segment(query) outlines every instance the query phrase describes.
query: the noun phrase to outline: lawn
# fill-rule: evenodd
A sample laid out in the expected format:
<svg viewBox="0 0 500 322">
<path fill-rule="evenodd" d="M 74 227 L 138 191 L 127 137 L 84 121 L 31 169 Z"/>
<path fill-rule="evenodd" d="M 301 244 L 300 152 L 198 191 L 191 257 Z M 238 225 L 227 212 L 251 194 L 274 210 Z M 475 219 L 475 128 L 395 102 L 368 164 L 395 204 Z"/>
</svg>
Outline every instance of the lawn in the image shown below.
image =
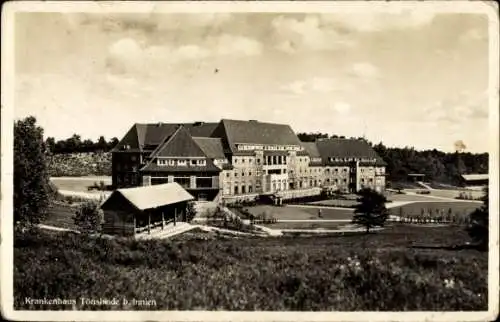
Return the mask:
<svg viewBox="0 0 500 322">
<path fill-rule="evenodd" d="M 276 229 L 330 229 L 335 230 L 342 226 L 342 223 L 328 222 L 279 222 L 272 224 L 268 224 L 262 225 L 269 228 Z"/>
<path fill-rule="evenodd" d="M 90 176 L 88 177 L 52 177 L 50 180 L 55 184 L 58 189 L 63 190 L 81 192 L 88 192 L 88 187 L 93 185 L 95 183 L 99 184 L 101 180 L 107 185 L 111 185 L 111 177 L 103 176 Z"/>
<path fill-rule="evenodd" d="M 446 250 L 439 247 L 463 243 L 469 240 L 463 229 L 452 226 L 444 228 L 416 228 L 405 226 L 395 226 L 371 235 L 332 236 L 301 238 L 296 237 L 219 239 L 212 236 L 210 242 L 206 242 L 207 234 L 201 235 L 182 236 L 178 239 L 144 241 L 93 239 L 74 234 L 40 231 L 36 234 L 16 237 L 14 244 L 14 297 L 15 309 L 31 309 L 54 310 L 71 309 L 71 306 L 57 305 L 43 306 L 26 304 L 24 298 L 59 298 L 63 299 L 102 298 L 153 299 L 157 306 L 133 307 L 134 310 L 295 310 L 303 311 L 414 310 L 487 310 L 487 254 L 474 250 Z M 84 306 L 78 301 L 75 308 L 84 310 L 131 309 L 126 306 Z M 424 247 L 438 247 L 431 250 Z"/>
<path fill-rule="evenodd" d="M 481 203 L 467 202 L 463 201 L 463 202 L 444 201 L 442 202 L 418 202 L 397 207 L 391 208 L 389 209 L 389 213 L 393 215 L 398 215 L 402 212 L 407 215 L 420 215 L 422 210 L 431 210 L 435 214 L 439 211 L 443 210 L 446 215 L 451 208 L 453 213 L 451 214 L 461 216 L 468 216 L 472 211 L 481 206 Z"/>
<path fill-rule="evenodd" d="M 391 194 L 387 196 L 386 195 L 387 200 L 396 201 L 438 201 L 439 199 L 434 198 L 430 197 L 427 195 L 417 195 L 397 194 Z"/>
<path fill-rule="evenodd" d="M 318 208 L 314 207 L 304 207 L 292 205 L 290 206 L 279 207 L 263 205 L 252 207 L 247 207 L 250 213 L 256 216 L 265 213 L 274 217 L 278 220 L 298 220 L 319 219 L 318 214 Z M 322 219 L 352 219 L 352 210 L 348 209 L 343 209 L 321 208 Z"/>
</svg>

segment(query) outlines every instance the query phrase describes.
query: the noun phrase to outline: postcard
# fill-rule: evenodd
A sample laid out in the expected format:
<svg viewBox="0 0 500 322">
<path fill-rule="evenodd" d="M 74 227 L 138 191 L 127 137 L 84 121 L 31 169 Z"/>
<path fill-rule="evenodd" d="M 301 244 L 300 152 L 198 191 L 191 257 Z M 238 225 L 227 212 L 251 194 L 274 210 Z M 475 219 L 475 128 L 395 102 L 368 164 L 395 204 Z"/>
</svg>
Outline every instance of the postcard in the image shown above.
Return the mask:
<svg viewBox="0 0 500 322">
<path fill-rule="evenodd" d="M 2 13 L 1 308 L 6 319 L 24 321 L 369 321 L 474 321 L 495 320 L 499 305 L 498 191 L 499 143 L 499 31 L 498 4 L 486 1 L 243 1 L 168 2 L 144 1 L 15 1 L 4 4 Z"/>
</svg>

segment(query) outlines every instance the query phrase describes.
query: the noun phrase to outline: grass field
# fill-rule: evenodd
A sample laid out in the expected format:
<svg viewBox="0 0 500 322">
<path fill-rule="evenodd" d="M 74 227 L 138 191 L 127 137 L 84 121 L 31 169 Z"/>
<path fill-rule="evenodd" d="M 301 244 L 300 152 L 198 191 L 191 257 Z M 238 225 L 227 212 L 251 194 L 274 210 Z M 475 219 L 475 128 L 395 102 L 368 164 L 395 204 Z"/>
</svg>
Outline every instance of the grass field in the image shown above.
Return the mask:
<svg viewBox="0 0 500 322">
<path fill-rule="evenodd" d="M 327 222 L 316 222 L 318 223 L 312 222 L 278 222 L 273 224 L 264 224 L 263 226 L 274 229 L 333 229 L 331 230 L 338 229 L 343 223 Z"/>
<path fill-rule="evenodd" d="M 58 189 L 63 190 L 79 192 L 88 192 L 88 187 L 91 186 L 95 183 L 99 184 L 100 181 L 102 181 L 109 186 L 111 183 L 111 177 L 103 176 L 90 176 L 88 177 L 52 177 L 50 180 L 55 184 Z"/>
<path fill-rule="evenodd" d="M 256 216 L 265 212 L 279 220 L 297 220 L 318 219 L 318 208 L 312 207 L 290 206 L 278 207 L 263 205 L 253 207 L 247 207 L 250 213 L 254 214 Z M 341 209 L 321 208 L 322 216 L 323 219 L 350 219 L 352 216 L 352 210 L 348 209 Z"/>
<path fill-rule="evenodd" d="M 156 302 L 156 306 L 134 307 L 133 310 L 300 310 L 352 311 L 357 310 L 487 310 L 487 254 L 473 250 L 447 250 L 438 247 L 462 244 L 470 239 L 461 228 L 416 228 L 405 226 L 395 226 L 374 234 L 353 236 L 297 238 L 292 237 L 220 239 L 195 234 L 180 236 L 178 240 L 144 241 L 89 239 L 80 235 L 40 231 L 34 235 L 16 236 L 14 252 L 14 309 L 34 309 L 51 310 L 72 309 L 72 306 L 40 306 L 25 304 L 25 298 L 122 298 L 151 299 Z M 82 306 L 79 301 L 74 308 L 86 310 L 131 309 L 126 306 Z"/>
<path fill-rule="evenodd" d="M 451 207 L 452 211 L 452 214 L 456 216 L 468 216 L 472 211 L 481 206 L 481 203 L 467 202 L 452 202 L 445 201 L 441 202 L 418 202 L 410 204 L 404 205 L 400 207 L 390 208 L 388 213 L 398 216 L 401 212 L 400 208 L 402 209 L 403 214 L 410 215 L 420 215 L 422 210 L 422 209 L 429 210 L 429 209 L 434 213 L 443 210 L 446 214 Z"/>
</svg>

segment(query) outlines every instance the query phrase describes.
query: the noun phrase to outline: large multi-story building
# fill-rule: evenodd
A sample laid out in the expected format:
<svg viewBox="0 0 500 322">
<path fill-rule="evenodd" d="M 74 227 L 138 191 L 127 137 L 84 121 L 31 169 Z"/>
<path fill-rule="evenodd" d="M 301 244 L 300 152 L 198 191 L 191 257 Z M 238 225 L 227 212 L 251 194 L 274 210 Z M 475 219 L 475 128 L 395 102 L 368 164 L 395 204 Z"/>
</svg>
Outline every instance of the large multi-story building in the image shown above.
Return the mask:
<svg viewBox="0 0 500 322">
<path fill-rule="evenodd" d="M 199 199 L 212 199 L 216 197 L 229 197 L 264 194 L 272 194 L 277 192 L 302 191 L 307 194 L 308 189 L 328 188 L 348 192 L 356 191 L 365 186 L 381 191 L 385 188 L 385 163 L 364 140 L 342 139 L 324 139 L 313 142 L 301 142 L 289 125 L 259 122 L 254 120 L 246 121 L 222 119 L 219 123 L 206 123 L 200 122 L 185 124 L 135 124 L 112 151 L 112 178 L 114 187 L 125 187 L 173 182 L 177 182 Z"/>
</svg>

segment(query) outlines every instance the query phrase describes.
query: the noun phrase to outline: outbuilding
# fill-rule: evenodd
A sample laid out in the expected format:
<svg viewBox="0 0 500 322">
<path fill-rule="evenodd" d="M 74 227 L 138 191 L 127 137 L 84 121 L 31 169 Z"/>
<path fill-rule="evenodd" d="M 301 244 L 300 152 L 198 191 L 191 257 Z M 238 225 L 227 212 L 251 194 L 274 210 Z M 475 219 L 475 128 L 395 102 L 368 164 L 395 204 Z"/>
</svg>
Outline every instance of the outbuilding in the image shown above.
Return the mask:
<svg viewBox="0 0 500 322">
<path fill-rule="evenodd" d="M 472 186 L 470 187 L 479 186 L 487 186 L 489 182 L 489 175 L 487 174 L 463 174 L 461 177 L 461 184 L 464 186 Z"/>
<path fill-rule="evenodd" d="M 163 229 L 167 223 L 187 220 L 187 214 L 188 202 L 194 200 L 194 197 L 176 182 L 163 184 L 120 189 L 115 190 L 104 202 L 101 207 L 104 213 L 103 233 L 112 235 L 131 236 L 146 231 L 150 233 L 152 229 L 160 227 Z"/>
</svg>

